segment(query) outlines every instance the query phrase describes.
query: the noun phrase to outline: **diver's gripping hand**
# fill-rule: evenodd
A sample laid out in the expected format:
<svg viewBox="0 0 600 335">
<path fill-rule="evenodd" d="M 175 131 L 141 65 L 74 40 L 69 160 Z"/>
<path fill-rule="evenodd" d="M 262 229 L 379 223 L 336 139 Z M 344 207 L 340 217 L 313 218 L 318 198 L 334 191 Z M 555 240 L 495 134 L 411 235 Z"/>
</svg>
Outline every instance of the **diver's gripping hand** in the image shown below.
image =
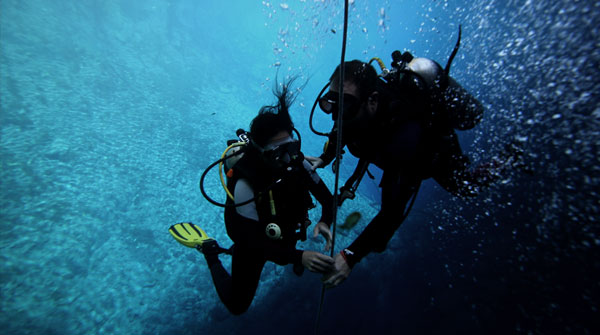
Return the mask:
<svg viewBox="0 0 600 335">
<path fill-rule="evenodd" d="M 305 156 L 305 158 L 311 165 L 311 170 L 314 171 L 318 168 L 322 168 L 324 166 L 324 162 L 321 158 L 317 157 L 309 156 Z"/>
<path fill-rule="evenodd" d="M 339 204 L 338 205 L 338 206 L 342 206 L 343 202 L 347 199 L 353 200 L 355 197 L 355 192 L 351 189 L 353 188 L 348 188 L 344 186 L 340 188 L 340 195 L 341 195 Z"/>
<path fill-rule="evenodd" d="M 170 234 L 175 238 L 175 240 L 187 247 L 195 248 L 201 251 L 204 244 L 210 241 L 216 241 L 209 237 L 201 228 L 194 224 L 190 222 L 185 222 L 183 223 L 178 223 L 170 227 L 169 230 Z"/>
</svg>

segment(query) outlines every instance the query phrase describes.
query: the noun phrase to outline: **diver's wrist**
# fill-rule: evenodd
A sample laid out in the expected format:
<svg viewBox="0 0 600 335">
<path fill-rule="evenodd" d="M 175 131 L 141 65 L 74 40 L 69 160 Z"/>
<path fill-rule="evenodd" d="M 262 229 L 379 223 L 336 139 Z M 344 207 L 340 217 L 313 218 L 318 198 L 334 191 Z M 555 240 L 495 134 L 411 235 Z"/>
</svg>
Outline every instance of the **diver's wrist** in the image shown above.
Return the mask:
<svg viewBox="0 0 600 335">
<path fill-rule="evenodd" d="M 351 269 L 353 268 L 355 264 L 359 262 L 359 260 L 356 256 L 355 253 L 350 250 L 346 248 L 339 252 L 344 259 L 348 265 Z"/>
</svg>

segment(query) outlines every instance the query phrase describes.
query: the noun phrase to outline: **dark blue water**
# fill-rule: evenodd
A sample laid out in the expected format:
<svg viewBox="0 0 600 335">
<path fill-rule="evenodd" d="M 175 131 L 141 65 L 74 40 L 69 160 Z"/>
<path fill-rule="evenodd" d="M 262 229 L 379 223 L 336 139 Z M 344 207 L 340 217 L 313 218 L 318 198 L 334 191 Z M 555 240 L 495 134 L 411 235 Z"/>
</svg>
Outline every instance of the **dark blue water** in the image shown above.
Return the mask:
<svg viewBox="0 0 600 335">
<path fill-rule="evenodd" d="M 205 263 L 199 254 L 176 243 L 166 231 L 172 223 L 192 220 L 227 247 L 230 243 L 222 221 L 222 211 L 203 200 L 197 185 L 201 172 L 220 156 L 236 128 L 246 128 L 261 106 L 272 102 L 274 79 L 298 74 L 303 84 L 291 114 L 303 137 L 303 151 L 318 156 L 324 142 L 308 130 L 308 116 L 312 102 L 340 59 L 343 3 L 339 1 L 188 1 L 25 1 L 1 0 L 0 7 L 0 329 L 6 334 L 314 334 L 321 287 L 318 274 L 295 277 L 289 268 L 266 265 L 252 308 L 239 318 L 231 316 L 218 299 Z M 454 199 L 432 181 L 425 182 L 411 213 L 383 254 L 370 255 L 355 267 L 346 283 L 326 293 L 320 325 L 320 334 L 384 334 L 597 333 L 599 291 L 600 123 L 600 1 L 364 1 L 354 0 L 351 6 L 347 59 L 381 58 L 389 65 L 391 52 L 398 49 L 445 63 L 456 40 L 459 22 L 463 27 L 462 45 L 451 74 L 487 106 L 483 123 L 460 135 L 463 148 L 476 164 L 491 160 L 509 141 L 521 141 L 532 176 L 519 169 L 505 172 L 499 181 L 473 200 Z M 378 210 L 378 180 L 364 180 L 357 198 L 341 207 L 340 218 L 359 210 L 364 218 L 353 231 L 338 233 L 337 250 L 348 245 Z M 225 199 L 216 172 L 207 179 L 208 192 L 215 198 Z M 315 126 L 323 132 L 332 127 L 327 118 L 317 113 Z M 354 159 L 347 156 L 342 169 L 342 182 L 352 171 Z M 321 240 L 308 241 L 300 247 L 320 251 Z M 335 177 L 327 168 L 320 173 L 331 188 Z"/>
</svg>

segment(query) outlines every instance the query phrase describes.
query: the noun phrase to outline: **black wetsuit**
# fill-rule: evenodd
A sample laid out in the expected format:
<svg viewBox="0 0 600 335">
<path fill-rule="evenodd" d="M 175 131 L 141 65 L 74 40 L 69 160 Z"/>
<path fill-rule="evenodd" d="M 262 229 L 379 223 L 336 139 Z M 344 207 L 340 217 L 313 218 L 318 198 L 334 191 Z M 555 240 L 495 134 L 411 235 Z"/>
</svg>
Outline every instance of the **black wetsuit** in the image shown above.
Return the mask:
<svg viewBox="0 0 600 335">
<path fill-rule="evenodd" d="M 253 300 L 264 264 L 269 260 L 279 265 L 293 264 L 295 273 L 302 269 L 302 250 L 295 249 L 298 239 L 304 240 L 306 233 L 305 223 L 307 211 L 312 203 L 309 193 L 313 194 L 322 206 L 322 216 L 320 221 L 330 225 L 332 218 L 332 196 L 324 183 L 316 174 L 307 170 L 308 163 L 298 166 L 291 172 L 277 173 L 268 169 L 255 155 L 246 154 L 234 168 L 234 177 L 229 180 L 228 187 L 237 199 L 240 192 L 240 180 L 249 183 L 252 193 L 248 198 L 255 198 L 257 220 L 240 214 L 239 208 L 229 207 L 225 208 L 225 221 L 228 234 L 234 242 L 232 250 L 232 270 L 230 275 L 222 265 L 216 253 L 205 252 L 204 254 L 210 269 L 215 287 L 221 300 L 232 314 L 240 314 L 246 311 Z M 282 239 L 276 240 L 268 238 L 265 232 L 266 225 L 274 221 L 281 227 Z M 273 217 L 270 207 L 269 196 L 265 189 L 270 189 L 273 193 L 277 216 Z M 277 179 L 281 179 L 280 183 L 273 184 Z M 234 203 L 228 199 L 229 204 Z M 236 200 L 236 203 L 244 202 Z"/>
<path fill-rule="evenodd" d="M 345 256 L 351 268 L 370 252 L 383 252 L 387 244 L 403 220 L 406 205 L 418 188 L 422 180 L 432 177 L 447 191 L 460 196 L 471 196 L 477 194 L 477 188 L 486 183 L 486 175 L 469 169 L 469 159 L 462 153 L 455 130 L 444 123 L 440 116 L 432 116 L 436 106 L 429 101 L 429 97 L 418 88 L 410 87 L 403 90 L 404 94 L 391 93 L 384 86 L 377 88 L 380 93 L 379 108 L 374 119 L 356 122 L 344 125 L 342 147 L 347 146 L 350 152 L 360 159 L 356 171 L 365 170 L 365 166 L 372 163 L 384 170 L 380 186 L 382 190 L 381 209 L 355 241 L 347 249 L 353 253 Z M 336 126 L 330 134 L 327 150 L 320 157 L 327 166 L 335 157 Z M 350 186 L 360 173 L 355 172 L 345 187 Z"/>
</svg>

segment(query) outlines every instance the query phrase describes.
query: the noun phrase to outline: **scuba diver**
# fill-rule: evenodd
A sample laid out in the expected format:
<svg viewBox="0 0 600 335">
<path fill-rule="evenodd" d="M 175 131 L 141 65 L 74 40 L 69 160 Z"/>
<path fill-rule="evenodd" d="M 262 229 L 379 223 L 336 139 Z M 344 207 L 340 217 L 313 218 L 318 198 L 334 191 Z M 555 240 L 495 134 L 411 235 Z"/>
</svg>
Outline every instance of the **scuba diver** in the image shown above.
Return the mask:
<svg viewBox="0 0 600 335">
<path fill-rule="evenodd" d="M 332 115 L 334 126 L 329 134 L 316 132 L 312 126 L 312 111 L 310 128 L 320 135 L 329 135 L 323 154 L 318 157 L 307 157 L 314 169 L 324 167 L 334 160 L 336 154 L 338 123 L 338 113 L 342 113 L 342 126 L 341 149 L 346 145 L 350 153 L 359 159 L 356 170 L 340 190 L 341 201 L 354 198 L 354 193 L 370 163 L 384 170 L 380 186 L 382 190 L 381 209 L 354 242 L 334 257 L 334 269 L 322 278 L 326 287 L 336 287 L 348 277 L 352 269 L 363 257 L 372 252 L 382 253 L 395 232 L 407 216 L 423 179 L 432 178 L 447 191 L 457 196 L 468 197 L 477 195 L 480 190 L 498 178 L 503 169 L 515 163 L 520 153 L 517 149 L 474 169 L 469 169 L 469 158 L 462 153 L 455 130 L 471 129 L 480 122 L 484 109 L 481 103 L 449 76 L 450 65 L 460 43 L 460 30 L 459 39 L 446 67 L 442 68 L 437 62 L 426 58 L 415 58 L 410 53 L 395 51 L 392 55 L 392 70 L 386 69 L 381 60 L 375 58 L 368 63 L 357 60 L 344 63 L 343 111 L 339 111 L 340 69 L 339 65 L 315 102 L 323 111 Z M 370 63 L 376 59 L 384 72 L 379 76 Z M 335 161 L 333 167 L 335 171 L 340 162 Z M 328 85 L 330 91 L 321 97 Z"/>
<path fill-rule="evenodd" d="M 169 231 L 177 241 L 189 247 L 195 248 L 203 254 L 210 269 L 214 285 L 221 300 L 233 315 L 243 314 L 249 307 L 254 297 L 264 265 L 268 260 L 279 265 L 293 264 L 294 273 L 300 276 L 305 268 L 314 272 L 325 273 L 332 270 L 333 258 L 315 251 L 305 251 L 296 249 L 297 240 L 306 240 L 306 230 L 309 224 L 308 210 L 315 207 L 311 197 L 311 193 L 322 206 L 322 216 L 313 230 L 313 238 L 321 234 L 326 240 L 325 251 L 331 247 L 332 196 L 325 184 L 313 170 L 300 150 L 300 140 L 293 138 L 294 126 L 289 114 L 289 109 L 295 97 L 289 91 L 293 78 L 284 85 L 276 85 L 274 92 L 278 102 L 272 106 L 263 106 L 251 123 L 249 134 L 240 129 L 237 133 L 239 140 L 229 141 L 230 146 L 221 159 L 210 166 L 202 175 L 200 187 L 204 196 L 212 203 L 226 208 L 224 216 L 227 233 L 234 243 L 230 249 L 224 249 L 199 227 L 190 223 L 182 223 L 172 226 Z M 228 196 L 225 204 L 219 204 L 206 195 L 203 185 L 205 174 L 218 163 L 220 172 L 223 164 L 227 175 L 226 191 Z M 232 255 L 231 275 L 224 267 L 219 259 L 221 253 Z M 231 147 L 233 153 L 224 157 Z"/>
</svg>

